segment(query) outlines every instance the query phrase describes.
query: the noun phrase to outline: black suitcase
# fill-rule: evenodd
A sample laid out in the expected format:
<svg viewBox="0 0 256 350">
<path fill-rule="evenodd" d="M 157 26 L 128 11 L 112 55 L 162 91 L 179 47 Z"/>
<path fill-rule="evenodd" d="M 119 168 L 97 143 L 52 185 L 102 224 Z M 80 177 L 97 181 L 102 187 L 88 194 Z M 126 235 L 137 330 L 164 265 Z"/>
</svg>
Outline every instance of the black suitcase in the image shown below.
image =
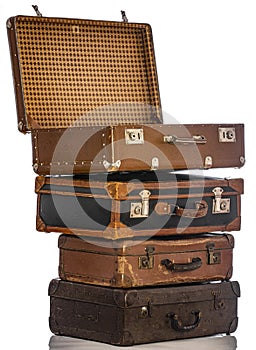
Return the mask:
<svg viewBox="0 0 256 350">
<path fill-rule="evenodd" d="M 164 172 L 135 172 L 136 173 L 101 174 L 79 177 L 62 176 L 58 177 L 46 177 L 40 176 L 36 178 L 36 191 L 38 195 L 37 216 L 37 230 L 45 232 L 57 232 L 115 240 L 123 238 L 143 237 L 150 237 L 157 235 L 197 234 L 207 232 L 240 230 L 240 201 L 243 190 L 243 179 L 222 179 Z"/>
<path fill-rule="evenodd" d="M 115 345 L 129 345 L 213 335 L 223 333 L 230 333 L 235 331 L 237 327 L 237 300 L 240 295 L 240 290 L 238 282 L 228 282 L 174 286 L 131 289 L 119 289 L 82 284 L 55 279 L 51 281 L 49 288 L 49 294 L 51 298 L 50 307 L 50 330 L 57 335 L 62 335 L 98 341 Z"/>
</svg>

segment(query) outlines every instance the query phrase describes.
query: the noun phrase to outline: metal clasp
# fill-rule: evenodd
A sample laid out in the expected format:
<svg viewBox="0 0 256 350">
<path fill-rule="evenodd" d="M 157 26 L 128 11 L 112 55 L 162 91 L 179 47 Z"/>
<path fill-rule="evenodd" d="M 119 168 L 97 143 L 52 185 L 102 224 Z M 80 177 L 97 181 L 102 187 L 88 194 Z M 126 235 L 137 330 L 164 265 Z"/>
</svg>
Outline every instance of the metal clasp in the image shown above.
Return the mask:
<svg viewBox="0 0 256 350">
<path fill-rule="evenodd" d="M 139 128 L 138 129 L 132 128 L 134 129 L 125 129 L 125 138 L 126 144 L 144 144 L 144 138 L 143 129 Z"/>
<path fill-rule="evenodd" d="M 208 256 L 208 265 L 213 265 L 222 263 L 221 262 L 221 252 L 216 252 L 215 249 L 215 245 L 214 243 L 210 243 L 206 248 L 207 248 Z"/>
<path fill-rule="evenodd" d="M 214 193 L 215 197 L 213 200 L 212 214 L 216 214 L 229 213 L 230 211 L 230 198 L 222 198 L 222 193 L 225 191 L 220 187 L 216 187 L 211 191 Z"/>
<path fill-rule="evenodd" d="M 236 133 L 235 128 L 218 128 L 219 138 L 219 142 L 222 143 L 231 143 L 229 142 L 235 143 L 236 141 Z"/>
<path fill-rule="evenodd" d="M 139 265 L 139 269 L 152 269 L 154 266 L 154 258 L 153 254 L 155 250 L 155 248 L 151 246 L 149 246 L 145 248 L 146 254 L 146 256 L 139 256 L 138 265 Z"/>
<path fill-rule="evenodd" d="M 147 190 L 142 190 L 139 194 L 141 197 L 141 202 L 131 203 L 130 214 L 130 218 L 141 218 L 148 217 L 149 213 L 149 198 L 151 194 L 151 192 Z"/>
</svg>

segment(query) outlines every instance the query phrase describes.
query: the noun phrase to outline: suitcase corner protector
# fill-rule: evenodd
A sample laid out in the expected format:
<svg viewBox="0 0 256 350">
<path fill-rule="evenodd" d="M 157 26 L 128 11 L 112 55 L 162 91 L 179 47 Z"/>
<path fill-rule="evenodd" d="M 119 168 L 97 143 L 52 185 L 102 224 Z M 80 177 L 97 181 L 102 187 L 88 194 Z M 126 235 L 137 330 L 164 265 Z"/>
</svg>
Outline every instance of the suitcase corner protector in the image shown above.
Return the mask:
<svg viewBox="0 0 256 350">
<path fill-rule="evenodd" d="M 241 292 L 239 283 L 236 281 L 232 281 L 231 283 L 231 287 L 234 294 L 238 297 L 242 296 L 241 295 Z"/>
<path fill-rule="evenodd" d="M 227 334 L 229 334 L 235 332 L 238 326 L 238 317 L 235 317 L 232 321 L 230 325 L 229 330 Z"/>
<path fill-rule="evenodd" d="M 35 180 L 35 193 L 37 193 L 38 194 L 41 189 L 44 185 L 46 181 L 46 178 L 43 176 L 37 176 Z"/>
<path fill-rule="evenodd" d="M 48 296 L 53 296 L 57 291 L 59 287 L 60 280 L 58 279 L 52 279 L 49 285 L 48 290 Z"/>
<path fill-rule="evenodd" d="M 239 231 L 241 227 L 241 217 L 239 216 L 237 216 L 234 220 L 227 225 L 226 224 L 225 231 Z"/>
<path fill-rule="evenodd" d="M 68 238 L 67 237 L 65 234 L 61 234 L 58 239 L 58 247 L 59 249 L 64 248 Z"/>
<path fill-rule="evenodd" d="M 56 335 L 60 335 L 61 333 L 60 334 L 59 330 L 56 320 L 55 321 L 54 317 L 50 316 L 49 319 L 49 327 L 52 333 Z"/>
<path fill-rule="evenodd" d="M 37 215 L 36 220 L 36 230 L 40 232 L 48 232 L 47 229 L 47 227 L 39 215 Z"/>
<path fill-rule="evenodd" d="M 132 335 L 129 331 L 126 330 L 126 332 L 125 330 L 122 336 L 122 345 L 131 346 L 133 346 L 135 342 L 134 343 L 134 339 Z"/>
</svg>

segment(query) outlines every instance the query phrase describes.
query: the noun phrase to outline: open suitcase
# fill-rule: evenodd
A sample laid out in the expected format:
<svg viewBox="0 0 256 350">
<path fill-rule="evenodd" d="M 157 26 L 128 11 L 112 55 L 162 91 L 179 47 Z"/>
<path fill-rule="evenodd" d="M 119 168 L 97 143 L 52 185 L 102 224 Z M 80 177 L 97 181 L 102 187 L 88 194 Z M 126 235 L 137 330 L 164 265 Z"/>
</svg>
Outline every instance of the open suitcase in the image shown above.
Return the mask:
<svg viewBox="0 0 256 350">
<path fill-rule="evenodd" d="M 213 335 L 223 333 L 233 333 L 237 327 L 237 301 L 240 294 L 239 282 L 228 282 L 173 286 L 167 286 L 136 289 L 119 289 L 89 285 L 59 280 L 55 279 L 50 282 L 49 293 L 51 301 L 50 314 L 50 327 L 52 332 L 56 334 L 98 341 L 115 345 L 129 345 Z"/>
<path fill-rule="evenodd" d="M 18 16 L 10 18 L 7 22 L 16 98 L 19 130 L 24 133 L 31 132 L 34 170 L 41 175 L 52 174 L 82 174 L 90 172 L 134 171 L 147 170 L 240 167 L 244 164 L 244 124 L 201 124 L 195 125 L 163 124 L 152 33 L 151 28 L 148 24 L 56 18 Z"/>
<path fill-rule="evenodd" d="M 36 191 L 38 195 L 37 216 L 37 230 L 45 232 L 57 232 L 92 237 L 105 238 L 113 240 L 122 238 L 143 237 L 149 237 L 156 235 L 198 234 L 203 232 L 226 231 L 240 230 L 240 202 L 243 191 L 243 179 L 222 179 L 171 173 L 167 172 L 133 172 L 129 173 L 96 174 L 91 176 L 75 177 L 50 177 L 40 176 L 36 178 Z"/>
<path fill-rule="evenodd" d="M 201 282 L 220 280 L 229 280 L 232 276 L 232 260 L 234 244 L 234 239 L 232 235 L 228 234 L 205 234 L 200 236 L 187 237 L 150 239 L 144 242 L 136 242 L 136 238 L 131 241 L 125 240 L 121 242 L 119 248 L 111 241 L 104 242 L 102 246 L 102 240 L 92 239 L 88 242 L 80 237 L 68 235 L 61 235 L 58 242 L 59 250 L 59 277 L 63 280 L 105 286 L 120 288 L 125 288 L 162 285 L 186 283 Z"/>
</svg>

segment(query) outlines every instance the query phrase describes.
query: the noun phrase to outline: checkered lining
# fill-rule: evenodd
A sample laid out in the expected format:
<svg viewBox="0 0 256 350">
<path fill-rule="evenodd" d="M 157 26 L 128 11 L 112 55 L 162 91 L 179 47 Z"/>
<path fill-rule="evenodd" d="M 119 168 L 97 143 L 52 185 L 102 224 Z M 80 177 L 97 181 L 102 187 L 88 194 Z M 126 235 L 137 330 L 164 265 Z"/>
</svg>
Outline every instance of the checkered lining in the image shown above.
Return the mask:
<svg viewBox="0 0 256 350">
<path fill-rule="evenodd" d="M 149 25 L 129 23 L 38 17 L 29 17 L 17 16 L 15 23 L 24 105 L 28 122 L 28 129 L 44 129 L 89 126 L 138 123 L 157 123 L 161 122 L 160 100 L 155 59 L 151 29 Z"/>
</svg>

